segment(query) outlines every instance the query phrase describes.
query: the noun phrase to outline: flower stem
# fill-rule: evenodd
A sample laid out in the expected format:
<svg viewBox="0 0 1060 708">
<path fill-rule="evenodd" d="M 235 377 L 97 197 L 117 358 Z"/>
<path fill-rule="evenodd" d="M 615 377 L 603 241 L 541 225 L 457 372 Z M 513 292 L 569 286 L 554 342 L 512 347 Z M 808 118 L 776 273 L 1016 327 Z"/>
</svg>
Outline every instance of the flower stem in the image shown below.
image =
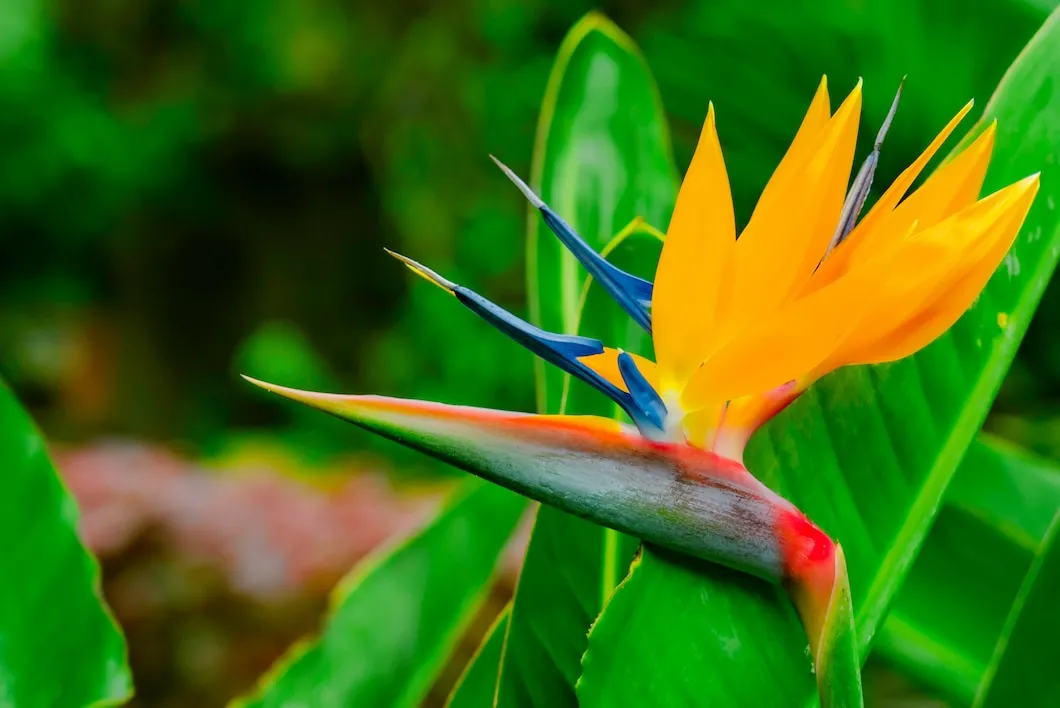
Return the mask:
<svg viewBox="0 0 1060 708">
<path fill-rule="evenodd" d="M 847 569 L 843 549 L 798 511 L 783 516 L 778 523 L 784 557 L 785 573 L 784 583 L 800 615 L 809 640 L 822 708 L 860 708 L 864 705 L 861 681 L 860 662 Z"/>
</svg>

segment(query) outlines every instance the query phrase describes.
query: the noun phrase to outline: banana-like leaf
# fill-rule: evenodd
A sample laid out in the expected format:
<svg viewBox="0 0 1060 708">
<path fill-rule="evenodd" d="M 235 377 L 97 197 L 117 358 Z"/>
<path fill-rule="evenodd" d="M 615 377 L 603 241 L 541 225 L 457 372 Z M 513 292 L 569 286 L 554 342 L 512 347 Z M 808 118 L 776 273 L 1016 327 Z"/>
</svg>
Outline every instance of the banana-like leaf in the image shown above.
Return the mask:
<svg viewBox="0 0 1060 708">
<path fill-rule="evenodd" d="M 676 195 L 677 182 L 663 108 L 650 72 L 630 38 L 603 16 L 592 12 L 574 26 L 560 46 L 542 104 L 532 164 L 531 184 L 546 204 L 568 222 L 594 250 L 600 251 L 637 216 L 662 229 L 666 227 Z M 588 275 L 570 252 L 546 228 L 537 209 L 530 208 L 528 225 L 527 266 L 530 320 L 549 332 L 575 333 L 578 328 L 578 302 Z M 538 411 L 558 413 L 563 382 L 563 373 L 539 363 L 538 380 Z"/>
<path fill-rule="evenodd" d="M 235 702 L 235 706 L 418 706 L 447 661 L 451 651 L 486 596 L 495 566 L 527 503 L 521 496 L 474 478 L 465 482 L 452 500 L 429 525 L 397 545 L 362 561 L 334 590 L 331 611 L 320 637 L 297 644 L 266 674 L 254 693 Z"/>
<path fill-rule="evenodd" d="M 654 223 L 665 223 L 675 197 L 676 181 L 663 114 L 650 74 L 628 37 L 601 16 L 592 13 L 577 24 L 563 42 L 544 97 L 531 179 L 539 194 L 596 249 L 602 252 L 620 230 L 639 215 Z M 573 687 L 578 675 L 587 632 L 616 583 L 625 575 L 636 541 L 548 507 L 540 507 L 518 585 L 504 651 L 498 690 L 499 706 L 560 706 L 575 704 Z M 536 209 L 531 209 L 528 248 L 530 307 L 533 322 L 549 331 L 573 333 L 579 330 L 579 305 L 587 283 L 584 270 L 544 227 Z M 613 408 L 598 396 L 586 396 L 579 382 L 567 383 L 556 371 L 539 370 L 539 411 L 558 413 L 565 389 L 571 400 L 565 412 L 612 414 Z M 635 350 L 640 334 L 631 334 L 607 343 Z M 642 239 L 639 235 L 625 247 L 611 246 L 619 258 Z M 615 307 L 606 316 L 625 325 L 628 318 Z M 640 260 L 634 274 L 651 277 Z"/>
<path fill-rule="evenodd" d="M 487 632 L 480 645 L 453 689 L 446 703 L 446 708 L 485 708 L 492 705 L 494 700 L 500 663 L 511 610 L 510 602 L 497 617 Z"/>
<path fill-rule="evenodd" d="M 1015 705 L 1042 708 L 1060 705 L 1060 685 L 1055 675 L 1060 649 L 1060 617 L 1056 605 L 1060 590 L 1060 510 L 1058 510 L 1013 603 L 976 699 L 975 706 L 986 708 L 1002 708 Z"/>
<path fill-rule="evenodd" d="M 0 673 L 0 705 L 33 708 L 51 708 L 118 705 L 132 696 L 132 681 L 126 661 L 126 642 L 100 596 L 98 564 L 79 541 L 76 529 L 78 514 L 74 500 L 57 475 L 47 455 L 43 439 L 6 384 L 0 381 L 0 539 Z"/>
<path fill-rule="evenodd" d="M 877 638 L 874 651 L 923 684 L 932 687 L 960 705 L 971 705 L 978 694 L 988 690 L 987 673 L 997 646 L 1006 657 L 1009 643 L 1002 641 L 1006 620 L 1037 554 L 1046 550 L 1044 538 L 1060 506 L 1060 467 L 983 436 L 968 451 L 946 495 L 946 501 Z M 1047 626 L 1055 611 L 1053 606 L 1034 618 L 1025 610 L 1019 620 Z M 1025 696 L 1035 695 L 1032 682 L 1024 684 Z M 1060 661 L 1054 645 L 1053 663 Z"/>
<path fill-rule="evenodd" d="M 891 365 L 843 370 L 820 382 L 754 439 L 748 453 L 749 469 L 801 508 L 845 547 L 849 571 L 862 658 L 918 551 L 953 472 L 981 424 L 1060 254 L 1060 230 L 1054 205 L 1060 194 L 1060 170 L 1055 163 L 1055 146 L 1060 140 L 1060 96 L 1053 89 L 1060 76 L 1060 28 L 1055 13 L 1009 70 L 984 113 L 999 122 L 995 153 L 986 191 L 1042 170 L 1042 191 L 1011 253 L 976 304 L 947 335 L 915 357 Z M 577 691 L 582 706 L 612 705 L 616 695 L 632 705 L 736 704 L 743 705 L 800 705 L 817 699 L 797 621 L 779 591 L 750 582 L 734 582 L 731 573 L 676 562 L 649 549 L 594 626 Z"/>
</svg>

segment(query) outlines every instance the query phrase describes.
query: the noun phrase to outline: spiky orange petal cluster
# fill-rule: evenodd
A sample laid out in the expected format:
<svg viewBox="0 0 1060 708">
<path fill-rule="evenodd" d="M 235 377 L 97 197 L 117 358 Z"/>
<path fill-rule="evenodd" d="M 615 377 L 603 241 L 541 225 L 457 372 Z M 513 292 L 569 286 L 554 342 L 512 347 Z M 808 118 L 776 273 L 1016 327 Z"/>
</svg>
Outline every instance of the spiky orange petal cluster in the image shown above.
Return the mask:
<svg viewBox="0 0 1060 708">
<path fill-rule="evenodd" d="M 907 197 L 909 188 L 972 107 L 966 104 L 913 164 L 901 173 L 844 241 L 829 250 L 850 178 L 861 104 L 861 82 L 833 114 L 830 110 L 826 83 L 823 79 L 793 142 L 765 188 L 747 226 L 737 240 L 730 191 L 712 105 L 678 197 L 655 278 L 652 312 L 656 363 L 638 359 L 638 367 L 665 399 L 672 419 L 690 443 L 738 456 L 749 433 L 822 375 L 842 366 L 893 361 L 916 352 L 946 331 L 973 302 L 1013 243 L 1039 187 L 1036 174 L 978 200 L 993 145 L 995 126 L 990 125 Z M 585 362 L 620 387 L 614 350 L 606 350 Z"/>
</svg>

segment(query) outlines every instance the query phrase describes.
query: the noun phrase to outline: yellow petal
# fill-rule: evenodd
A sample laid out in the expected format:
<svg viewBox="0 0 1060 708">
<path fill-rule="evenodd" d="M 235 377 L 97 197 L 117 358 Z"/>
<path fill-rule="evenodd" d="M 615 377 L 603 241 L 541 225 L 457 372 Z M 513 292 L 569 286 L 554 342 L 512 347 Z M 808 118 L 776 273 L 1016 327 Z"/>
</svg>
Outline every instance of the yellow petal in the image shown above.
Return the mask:
<svg viewBox="0 0 1060 708">
<path fill-rule="evenodd" d="M 890 214 L 905 195 L 909 188 L 960 122 L 973 107 L 974 101 L 969 101 L 949 122 L 914 162 L 901 173 L 898 177 L 885 191 L 851 234 L 850 239 L 856 239 L 859 231 L 870 233 L 880 220 Z"/>
<path fill-rule="evenodd" d="M 894 219 L 894 212 L 899 202 L 935 154 L 972 107 L 970 100 L 950 121 L 912 164 L 908 166 L 888 188 L 841 245 L 833 251 L 814 274 L 808 289 L 812 290 L 831 282 L 845 273 L 855 257 L 864 258 L 871 248 L 883 245 L 889 240 L 905 232 L 914 219 Z M 988 128 L 989 137 L 985 133 L 981 140 L 992 141 L 993 130 Z M 923 222 L 919 222 L 921 227 L 931 226 Z M 974 150 L 982 149 L 982 144 Z"/>
<path fill-rule="evenodd" d="M 629 391 L 622 377 L 618 367 L 617 360 L 620 350 L 606 347 L 603 353 L 579 358 L 580 362 L 584 364 L 624 392 Z M 655 390 L 659 391 L 659 379 L 656 364 L 650 360 L 635 354 L 629 353 L 637 367 L 646 380 Z"/>
<path fill-rule="evenodd" d="M 770 315 L 758 320 L 739 335 L 735 336 L 706 361 L 689 382 L 682 395 L 682 405 L 687 410 L 697 410 L 716 403 L 766 391 L 796 379 L 813 370 L 832 353 L 856 322 L 856 314 L 867 284 L 860 279 L 844 278 L 809 295 L 789 303 Z"/>
<path fill-rule="evenodd" d="M 908 222 L 918 221 L 923 229 L 941 221 L 949 215 L 974 202 L 978 197 L 992 152 L 996 130 L 996 123 L 992 123 L 970 146 L 949 162 L 944 164 L 917 190 L 894 209 L 894 218 Z"/>
<path fill-rule="evenodd" d="M 736 246 L 736 276 L 733 319 L 735 323 L 747 323 L 766 315 L 790 297 L 810 276 L 824 252 L 838 222 L 850 174 L 861 104 L 861 85 L 860 81 L 823 130 L 808 141 L 809 152 L 800 166 L 790 171 L 768 200 L 764 194 Z"/>
<path fill-rule="evenodd" d="M 712 449 L 719 424 L 726 409 L 726 404 L 721 403 L 695 411 L 685 415 L 682 425 L 688 444 L 701 449 Z"/>
<path fill-rule="evenodd" d="M 665 390 L 681 388 L 708 353 L 712 339 L 716 336 L 722 314 L 720 307 L 725 298 L 735 243 L 735 221 L 729 184 L 715 124 L 714 107 L 710 104 L 697 148 L 680 190 L 655 276 L 652 305 L 652 329 L 660 382 Z"/>
<path fill-rule="evenodd" d="M 894 310 L 905 310 L 906 316 L 894 325 L 869 317 L 877 325 L 876 336 L 843 347 L 842 364 L 879 363 L 893 361 L 911 355 L 929 344 L 951 327 L 973 303 L 994 273 L 1018 234 L 1038 190 L 1039 182 L 1036 174 L 995 194 L 1007 197 L 989 223 L 981 223 L 971 229 L 970 238 L 956 238 L 950 246 L 952 261 L 956 262 L 938 282 L 928 284 L 932 291 L 925 288 L 909 293 L 903 302 L 894 302 Z"/>
<path fill-rule="evenodd" d="M 809 289 L 814 289 L 834 280 L 848 270 L 857 259 L 868 257 L 871 249 L 885 247 L 888 240 L 908 231 L 910 225 L 915 222 L 924 230 L 931 227 L 975 201 L 981 186 L 992 151 L 996 127 L 993 123 L 964 150 L 933 173 L 918 190 L 894 207 L 917 174 L 906 174 L 915 169 L 919 172 L 937 148 L 967 110 L 958 114 L 919 159 L 899 177 L 845 242 L 831 254 L 814 275 Z"/>
</svg>

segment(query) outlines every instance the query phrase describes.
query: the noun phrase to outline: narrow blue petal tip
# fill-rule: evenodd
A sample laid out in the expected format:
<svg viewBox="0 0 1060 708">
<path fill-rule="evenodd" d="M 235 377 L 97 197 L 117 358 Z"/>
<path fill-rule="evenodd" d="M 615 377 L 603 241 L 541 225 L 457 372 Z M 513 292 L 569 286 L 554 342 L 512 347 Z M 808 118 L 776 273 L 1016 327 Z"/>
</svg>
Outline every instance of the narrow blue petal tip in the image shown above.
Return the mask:
<svg viewBox="0 0 1060 708">
<path fill-rule="evenodd" d="M 600 283 L 631 318 L 650 333 L 652 325 L 650 307 L 653 286 L 651 282 L 628 273 L 614 266 L 587 244 L 568 223 L 547 205 L 529 186 L 508 167 L 491 155 L 490 157 L 523 194 L 532 205 L 540 211 L 547 226 L 592 276 Z"/>
<path fill-rule="evenodd" d="M 634 372 L 622 375 L 634 383 L 627 383 L 631 393 L 623 391 L 580 361 L 581 358 L 602 353 L 604 349 L 602 342 L 596 339 L 581 336 L 550 333 L 516 316 L 475 292 L 449 280 L 410 258 L 388 251 L 412 270 L 454 295 L 463 305 L 512 339 L 543 359 L 601 391 L 622 407 L 630 417 L 646 434 L 654 428 L 661 428 L 661 421 L 665 416 L 665 407 L 660 418 L 650 395 L 658 397 L 637 370 L 631 358 L 625 354 Z"/>
</svg>

